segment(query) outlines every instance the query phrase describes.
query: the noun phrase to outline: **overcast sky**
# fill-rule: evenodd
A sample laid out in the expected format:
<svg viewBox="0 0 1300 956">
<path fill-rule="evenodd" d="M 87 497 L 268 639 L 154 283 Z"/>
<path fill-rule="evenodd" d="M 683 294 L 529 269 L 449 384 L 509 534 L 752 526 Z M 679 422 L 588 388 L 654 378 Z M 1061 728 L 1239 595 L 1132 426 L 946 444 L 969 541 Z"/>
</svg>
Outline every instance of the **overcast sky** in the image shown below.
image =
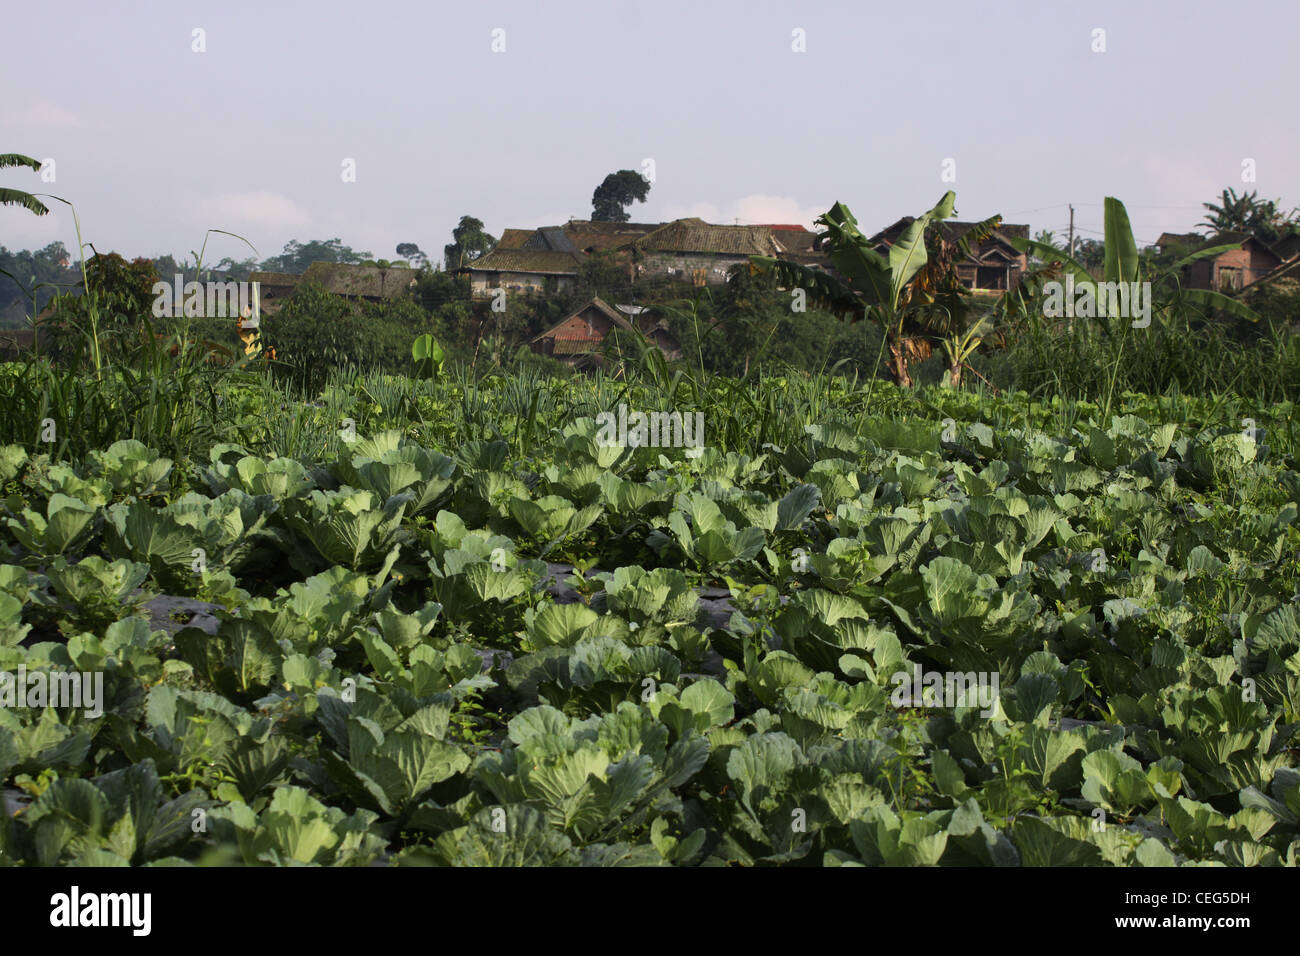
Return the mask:
<svg viewBox="0 0 1300 956">
<path fill-rule="evenodd" d="M 1298 0 L 1257 0 L 1238 6 L 1192 0 L 1067 3 L 706 0 L 495 2 L 122 2 L 61 0 L 7 5 L 0 17 L 0 151 L 54 159 L 52 184 L 25 168 L 0 171 L 2 185 L 55 194 L 75 202 L 85 241 L 128 255 L 188 254 L 212 227 L 246 236 L 262 258 L 279 252 L 287 241 L 332 238 L 392 259 L 397 242 L 414 241 L 436 259 L 461 214 L 478 216 L 492 232 L 590 217 L 592 190 L 613 169 L 654 169 L 649 201 L 631 207 L 633 220 L 657 222 L 694 214 L 716 222 L 810 222 L 836 200 L 846 202 L 869 231 L 928 208 L 953 187 L 960 218 L 1003 217 L 1064 233 L 1072 201 L 1080 236 L 1100 237 L 1103 196 L 1125 201 L 1140 243 L 1166 231 L 1190 231 L 1222 188 L 1232 187 L 1300 206 Z M 14 251 L 62 240 L 75 252 L 76 234 L 68 207 L 50 201 L 51 215 L 39 218 L 17 207 L 0 208 L 0 243 Z M 204 260 L 251 255 L 235 238 L 213 236 Z M 1242 183 L 1245 160 L 1252 160 L 1256 181 Z M 355 162 L 355 181 L 343 181 L 347 160 Z"/>
</svg>

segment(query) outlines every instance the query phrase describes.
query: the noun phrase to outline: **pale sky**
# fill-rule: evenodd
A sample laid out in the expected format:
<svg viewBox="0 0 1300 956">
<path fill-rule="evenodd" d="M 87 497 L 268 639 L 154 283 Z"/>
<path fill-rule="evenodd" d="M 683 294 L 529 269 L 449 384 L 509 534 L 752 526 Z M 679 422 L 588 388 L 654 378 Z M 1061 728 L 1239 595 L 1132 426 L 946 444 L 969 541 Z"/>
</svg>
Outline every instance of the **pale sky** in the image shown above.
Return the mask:
<svg viewBox="0 0 1300 956">
<path fill-rule="evenodd" d="M 1004 218 L 1064 233 L 1072 201 L 1079 236 L 1100 238 L 1103 196 L 1126 202 L 1139 243 L 1197 226 L 1205 203 L 1229 187 L 1300 206 L 1298 0 L 1256 0 L 1236 8 L 1201 0 L 1127 0 L 1085 3 L 702 0 L 571 2 L 183 2 L 62 0 L 5 6 L 0 64 L 0 151 L 54 159 L 53 183 L 24 168 L 0 171 L 2 185 L 63 196 L 76 204 L 85 241 L 127 255 L 189 254 L 213 227 L 246 236 L 262 258 L 278 253 L 288 240 L 331 239 L 393 259 L 397 242 L 412 241 L 436 259 L 461 214 L 478 216 L 492 233 L 589 217 L 591 193 L 609 171 L 654 169 L 649 200 L 630 209 L 633 220 L 656 222 L 693 214 L 717 222 L 810 222 L 837 200 L 847 203 L 868 231 L 929 208 L 952 187 L 961 219 Z M 50 201 L 52 213 L 40 219 L 17 207 L 0 208 L 0 243 L 12 250 L 78 242 L 69 208 Z M 210 237 L 205 261 L 252 254 L 235 238 Z M 355 182 L 343 181 L 348 160 L 355 162 Z M 1242 182 L 1247 160 L 1256 181 Z"/>
</svg>

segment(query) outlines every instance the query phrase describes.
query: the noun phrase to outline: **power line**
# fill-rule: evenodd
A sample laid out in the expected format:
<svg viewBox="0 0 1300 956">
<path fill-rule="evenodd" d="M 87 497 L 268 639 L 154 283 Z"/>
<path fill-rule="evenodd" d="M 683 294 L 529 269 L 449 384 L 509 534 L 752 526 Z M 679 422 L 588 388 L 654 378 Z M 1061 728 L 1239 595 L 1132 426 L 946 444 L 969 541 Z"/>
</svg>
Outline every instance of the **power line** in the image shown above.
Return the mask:
<svg viewBox="0 0 1300 956">
<path fill-rule="evenodd" d="M 1059 203 L 1053 205 L 1015 211 L 1005 214 L 1011 216 L 1020 215 L 1051 209 L 1060 208 L 1069 205 L 1068 203 Z"/>
<path fill-rule="evenodd" d="M 1135 204 L 1125 203 L 1125 208 L 1144 209 L 1181 209 L 1200 210 L 1204 208 L 1204 204 L 1198 205 L 1183 205 Z M 1004 214 L 1008 216 L 1021 215 L 1050 209 L 1063 208 L 1072 204 L 1064 202 L 1055 204 L 1028 209 L 1019 210 Z M 1088 207 L 1102 207 L 1105 203 L 1097 203 L 1079 202 L 1072 205 Z"/>
</svg>

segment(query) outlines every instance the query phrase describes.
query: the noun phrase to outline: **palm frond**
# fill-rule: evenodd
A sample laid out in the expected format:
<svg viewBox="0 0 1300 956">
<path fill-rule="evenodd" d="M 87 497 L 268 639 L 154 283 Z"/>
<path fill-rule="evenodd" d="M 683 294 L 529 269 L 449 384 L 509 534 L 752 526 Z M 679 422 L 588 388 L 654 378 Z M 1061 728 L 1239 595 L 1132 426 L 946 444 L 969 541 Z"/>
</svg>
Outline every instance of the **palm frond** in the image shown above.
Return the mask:
<svg viewBox="0 0 1300 956">
<path fill-rule="evenodd" d="M 19 166 L 26 166 L 35 171 L 39 171 L 42 165 L 41 161 L 25 155 L 13 153 L 14 154 L 0 154 L 0 168 L 7 168 Z"/>
<path fill-rule="evenodd" d="M 20 190 L 0 187 L 0 205 L 19 205 L 38 215 L 46 215 L 50 210 L 33 195 Z"/>
</svg>

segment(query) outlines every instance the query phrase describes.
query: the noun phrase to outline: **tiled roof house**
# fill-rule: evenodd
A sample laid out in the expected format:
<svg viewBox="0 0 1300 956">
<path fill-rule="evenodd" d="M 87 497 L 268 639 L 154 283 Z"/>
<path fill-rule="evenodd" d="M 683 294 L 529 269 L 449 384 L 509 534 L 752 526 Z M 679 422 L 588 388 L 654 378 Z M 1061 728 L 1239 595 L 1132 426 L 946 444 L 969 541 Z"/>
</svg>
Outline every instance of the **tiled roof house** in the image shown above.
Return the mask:
<svg viewBox="0 0 1300 956">
<path fill-rule="evenodd" d="M 816 247 L 817 235 L 798 225 L 725 226 L 706 223 L 695 217 L 663 224 L 625 223 L 572 220 L 562 226 L 543 227 L 532 231 L 507 229 L 495 249 L 457 271 L 470 278 L 473 295 L 486 296 L 501 288 L 508 292 L 537 291 L 567 292 L 573 288 L 581 265 L 596 256 L 606 256 L 627 267 L 632 279 L 665 276 L 702 284 L 724 283 L 728 269 L 754 255 L 775 256 L 813 265 L 825 260 Z"/>
<path fill-rule="evenodd" d="M 613 331 L 621 329 L 631 335 L 643 335 L 665 352 L 669 359 L 680 357 L 680 347 L 668 331 L 664 322 L 642 313 L 635 317 L 636 323 L 617 309 L 597 297 L 549 329 L 534 338 L 530 343 L 531 350 L 580 367 L 600 363 L 607 338 Z"/>
<path fill-rule="evenodd" d="M 958 278 L 967 288 L 977 291 L 1003 291 L 1013 288 L 1028 267 L 1027 255 L 1019 251 L 1010 241 L 1014 238 L 1027 239 L 1029 235 L 1029 225 L 1002 223 L 990 237 L 971 248 L 969 257 L 957 265 Z M 878 251 L 885 252 L 914 220 L 912 216 L 906 216 L 868 239 Z M 936 231 L 948 242 L 959 241 L 979 223 L 973 222 L 949 220 L 935 224 Z"/>
<path fill-rule="evenodd" d="M 397 298 L 415 285 L 417 272 L 409 268 L 369 266 L 342 263 L 314 262 L 301 274 L 265 272 L 252 272 L 248 280 L 260 283 L 259 294 L 262 314 L 275 314 L 301 282 L 316 282 L 331 294 L 377 302 Z"/>
</svg>

